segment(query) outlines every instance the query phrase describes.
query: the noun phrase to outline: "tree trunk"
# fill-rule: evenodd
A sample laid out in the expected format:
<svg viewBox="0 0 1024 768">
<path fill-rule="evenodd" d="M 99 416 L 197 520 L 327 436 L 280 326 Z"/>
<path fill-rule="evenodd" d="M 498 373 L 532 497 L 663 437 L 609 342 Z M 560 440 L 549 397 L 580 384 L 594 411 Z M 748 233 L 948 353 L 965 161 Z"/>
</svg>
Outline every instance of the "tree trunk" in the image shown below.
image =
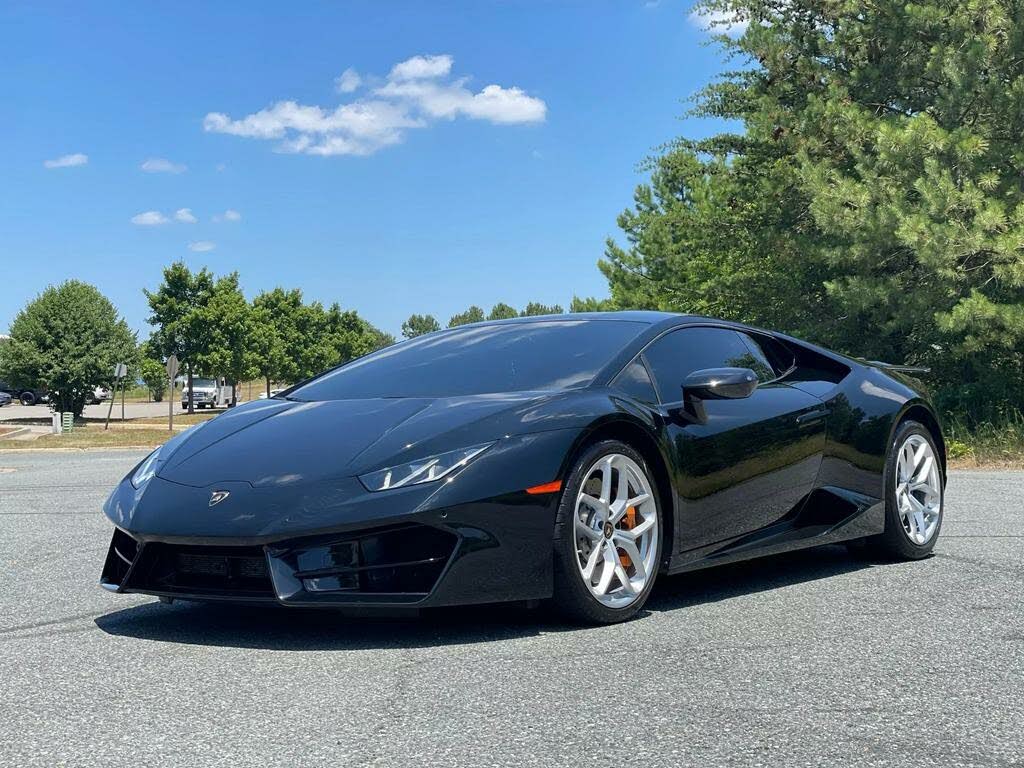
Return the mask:
<svg viewBox="0 0 1024 768">
<path fill-rule="evenodd" d="M 237 382 L 233 381 L 232 380 L 231 389 L 232 387 L 231 406 L 233 409 L 237 404 L 237 394 L 236 390 L 237 386 Z"/>
<path fill-rule="evenodd" d="M 271 380 L 269 376 L 267 376 L 266 379 L 266 394 L 268 399 L 270 398 L 271 384 Z"/>
<path fill-rule="evenodd" d="M 187 384 L 189 392 L 188 395 L 188 406 L 187 411 L 190 415 L 194 413 L 193 384 L 193 372 L 191 366 L 189 364 L 187 378 Z"/>
</svg>

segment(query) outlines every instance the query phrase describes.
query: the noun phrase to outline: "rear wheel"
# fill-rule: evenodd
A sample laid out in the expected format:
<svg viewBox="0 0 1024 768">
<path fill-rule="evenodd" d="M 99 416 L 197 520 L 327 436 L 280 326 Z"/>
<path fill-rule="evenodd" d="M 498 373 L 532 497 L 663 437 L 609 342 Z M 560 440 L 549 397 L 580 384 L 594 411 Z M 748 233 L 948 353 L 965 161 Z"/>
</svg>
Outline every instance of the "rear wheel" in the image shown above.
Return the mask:
<svg viewBox="0 0 1024 768">
<path fill-rule="evenodd" d="M 940 456 L 930 431 L 923 424 L 908 420 L 899 425 L 887 458 L 885 478 L 886 506 L 885 531 L 881 534 L 864 540 L 863 547 L 869 555 L 903 559 L 920 559 L 930 555 L 938 538 L 942 523 L 944 496 L 943 475 Z"/>
<path fill-rule="evenodd" d="M 23 392 L 20 396 L 20 400 L 23 406 L 30 406 L 35 405 L 37 400 L 33 392 Z"/>
<path fill-rule="evenodd" d="M 620 441 L 603 441 L 587 449 L 576 461 L 564 486 L 556 521 L 554 602 L 559 609 L 574 618 L 594 623 L 611 623 L 629 619 L 643 607 L 653 586 L 660 562 L 662 521 L 657 491 L 654 481 L 640 454 Z"/>
</svg>

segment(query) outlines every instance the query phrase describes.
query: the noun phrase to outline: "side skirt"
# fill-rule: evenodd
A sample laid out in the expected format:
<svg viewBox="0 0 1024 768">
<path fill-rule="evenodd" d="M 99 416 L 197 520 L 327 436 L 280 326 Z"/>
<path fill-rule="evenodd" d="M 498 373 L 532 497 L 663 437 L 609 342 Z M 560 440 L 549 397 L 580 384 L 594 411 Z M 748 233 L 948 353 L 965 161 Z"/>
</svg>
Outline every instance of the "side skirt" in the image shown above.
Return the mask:
<svg viewBox="0 0 1024 768">
<path fill-rule="evenodd" d="M 719 565 L 862 538 L 883 532 L 885 524 L 885 504 L 883 500 L 835 487 L 826 487 L 815 490 L 807 499 L 796 518 L 779 522 L 740 537 L 697 550 L 685 551 L 674 556 L 665 572 L 673 574 L 702 569 Z"/>
</svg>

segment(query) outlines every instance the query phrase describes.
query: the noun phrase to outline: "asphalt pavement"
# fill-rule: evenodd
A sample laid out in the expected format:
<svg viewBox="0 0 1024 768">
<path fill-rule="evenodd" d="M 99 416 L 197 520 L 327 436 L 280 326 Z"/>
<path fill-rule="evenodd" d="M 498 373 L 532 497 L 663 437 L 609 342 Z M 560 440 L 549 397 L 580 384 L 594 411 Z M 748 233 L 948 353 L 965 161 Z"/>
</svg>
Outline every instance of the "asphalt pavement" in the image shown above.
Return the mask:
<svg viewBox="0 0 1024 768">
<path fill-rule="evenodd" d="M 48 404 L 24 406 L 19 403 L 13 403 L 0 409 L 0 421 L 50 420 L 53 415 Z M 127 420 L 147 417 L 162 418 L 168 417 L 168 405 L 166 401 L 158 403 L 136 402 L 125 402 L 124 415 Z M 86 405 L 82 415 L 89 420 L 103 420 L 107 418 L 109 410 L 112 421 L 120 420 L 122 412 L 121 402 L 117 400 L 111 411 L 109 401 L 93 405 Z M 182 414 L 186 409 L 181 408 L 180 402 L 176 400 L 173 406 L 175 414 Z M 200 408 L 197 412 L 207 412 Z"/>
<path fill-rule="evenodd" d="M 352 619 L 326 612 L 161 604 L 149 597 L 105 594 L 96 583 L 111 531 L 99 508 L 113 484 L 142 456 L 139 452 L 3 453 L 0 462 L 0 766 L 249 766 L 638 766 L 791 765 L 1024 766 L 1024 473 L 960 472 L 950 478 L 945 522 L 934 558 L 915 563 L 867 564 L 851 558 L 843 547 L 830 547 L 660 580 L 642 617 L 621 626 L 586 628 L 565 625 L 542 612 L 506 607 L 451 609 L 412 620 Z"/>
</svg>

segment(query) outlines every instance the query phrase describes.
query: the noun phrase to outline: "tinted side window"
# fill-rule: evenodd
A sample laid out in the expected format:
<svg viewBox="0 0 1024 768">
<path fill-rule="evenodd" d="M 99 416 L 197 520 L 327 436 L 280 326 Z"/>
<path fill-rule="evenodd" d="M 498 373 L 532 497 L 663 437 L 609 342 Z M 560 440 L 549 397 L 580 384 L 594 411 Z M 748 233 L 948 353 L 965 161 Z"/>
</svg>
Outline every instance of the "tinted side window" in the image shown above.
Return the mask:
<svg viewBox="0 0 1024 768">
<path fill-rule="evenodd" d="M 654 386 L 646 367 L 638 357 L 627 366 L 612 382 L 612 386 L 617 388 L 643 402 L 654 403 L 658 401 Z"/>
<path fill-rule="evenodd" d="M 655 341 L 644 353 L 659 392 L 662 402 L 677 402 L 682 398 L 681 387 L 684 378 L 694 371 L 711 368 L 731 367 L 750 368 L 764 381 L 775 377 L 766 363 L 756 357 L 738 332 L 729 329 L 708 327 L 697 327 L 676 330 Z"/>
<path fill-rule="evenodd" d="M 758 377 L 759 382 L 763 383 L 777 378 L 777 373 L 773 367 L 765 351 L 751 335 L 743 333 L 737 333 L 746 345 L 752 357 L 756 364 L 742 367 L 748 367 L 755 371 Z"/>
<path fill-rule="evenodd" d="M 772 378 L 777 378 L 791 369 L 795 361 L 795 357 L 792 351 L 782 343 L 768 336 L 757 334 L 741 334 L 755 356 L 763 361 L 773 373 Z"/>
</svg>

